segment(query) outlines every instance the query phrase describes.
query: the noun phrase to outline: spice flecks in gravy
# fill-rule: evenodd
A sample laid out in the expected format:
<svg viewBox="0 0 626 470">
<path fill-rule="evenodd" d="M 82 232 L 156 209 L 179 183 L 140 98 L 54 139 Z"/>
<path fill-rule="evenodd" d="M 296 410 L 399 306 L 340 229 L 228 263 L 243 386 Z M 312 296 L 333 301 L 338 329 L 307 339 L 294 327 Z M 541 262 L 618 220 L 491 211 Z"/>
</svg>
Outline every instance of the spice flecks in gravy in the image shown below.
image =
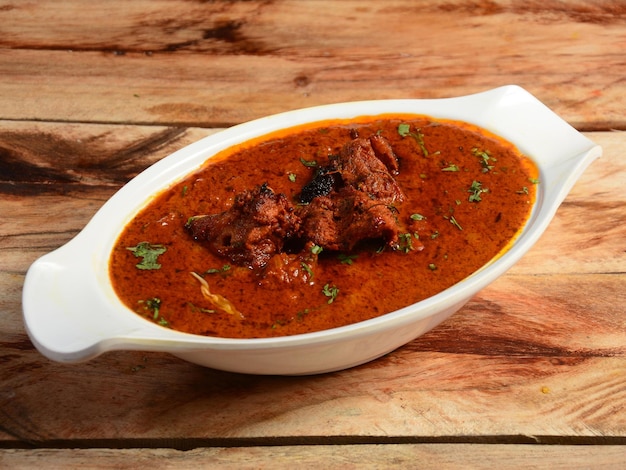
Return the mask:
<svg viewBox="0 0 626 470">
<path fill-rule="evenodd" d="M 280 131 L 231 148 L 208 160 L 202 167 L 154 197 L 124 229 L 110 256 L 110 278 L 120 299 L 134 312 L 163 326 L 194 334 L 238 338 L 284 336 L 327 329 L 370 319 L 425 299 L 455 284 L 482 267 L 505 249 L 527 221 L 535 200 L 537 171 L 533 163 L 506 141 L 472 125 L 420 116 L 377 116 L 345 121 L 327 121 Z M 393 176 L 405 197 L 391 208 L 403 230 L 393 244 L 381 239 L 366 239 L 348 251 L 322 249 L 309 242 L 299 253 L 283 252 L 275 254 L 262 267 L 239 266 L 195 240 L 185 227 L 193 216 L 222 213 L 233 206 L 238 194 L 264 184 L 299 207 L 302 188 L 313 179 L 318 168 L 327 166 L 357 134 L 362 137 L 381 136 L 390 144 L 398 162 L 398 174 Z M 220 297 L 235 310 L 231 312 L 220 303 Z M 203 284 L 217 300 L 208 298 Z"/>
</svg>

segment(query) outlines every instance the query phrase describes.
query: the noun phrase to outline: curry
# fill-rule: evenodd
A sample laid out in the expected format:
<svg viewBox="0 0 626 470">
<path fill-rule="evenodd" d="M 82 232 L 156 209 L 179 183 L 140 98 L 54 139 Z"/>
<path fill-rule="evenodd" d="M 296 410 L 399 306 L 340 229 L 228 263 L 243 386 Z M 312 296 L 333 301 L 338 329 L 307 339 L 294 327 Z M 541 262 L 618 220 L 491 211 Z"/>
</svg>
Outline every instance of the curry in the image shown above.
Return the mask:
<svg viewBox="0 0 626 470">
<path fill-rule="evenodd" d="M 383 116 L 320 122 L 276 132 L 230 148 L 207 160 L 203 166 L 151 199 L 122 232 L 110 256 L 110 277 L 117 295 L 130 310 L 162 326 L 193 334 L 235 338 L 259 338 L 307 333 L 351 324 L 389 313 L 436 294 L 461 281 L 507 249 L 528 220 L 536 196 L 537 170 L 532 161 L 503 139 L 467 123 L 435 119 L 425 116 Z"/>
</svg>

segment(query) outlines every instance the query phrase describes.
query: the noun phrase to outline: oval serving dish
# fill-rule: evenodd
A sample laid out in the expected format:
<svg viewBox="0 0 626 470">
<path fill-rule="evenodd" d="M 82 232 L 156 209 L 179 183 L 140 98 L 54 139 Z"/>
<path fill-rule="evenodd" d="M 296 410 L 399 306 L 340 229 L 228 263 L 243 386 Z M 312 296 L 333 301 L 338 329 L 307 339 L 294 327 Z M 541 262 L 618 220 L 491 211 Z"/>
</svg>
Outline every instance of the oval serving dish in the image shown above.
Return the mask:
<svg viewBox="0 0 626 470">
<path fill-rule="evenodd" d="M 86 361 L 110 350 L 135 350 L 167 352 L 194 363 L 227 371 L 256 374 L 300 375 L 336 371 L 368 362 L 398 348 L 436 326 L 462 307 L 471 297 L 505 272 L 527 252 L 545 230 L 565 196 L 588 165 L 601 154 L 601 148 L 578 132 L 526 91 L 516 86 L 505 86 L 481 93 L 457 98 L 423 100 L 415 99 L 366 101 L 321 106 L 283 113 L 242 124 L 205 138 L 178 151 L 148 168 L 116 193 L 72 241 L 32 263 L 26 277 L 23 292 L 23 313 L 27 331 L 36 348 L 50 359 L 62 362 Z M 142 318 L 121 303 L 109 282 L 109 256 L 116 239 L 125 226 L 152 196 L 196 169 L 215 154 L 229 147 L 277 130 L 311 122 L 395 113 L 428 115 L 436 118 L 463 121 L 479 126 L 509 141 L 537 164 L 540 180 L 535 205 L 526 226 L 504 253 L 459 283 L 423 301 L 367 321 L 313 333 L 263 339 L 232 339 L 192 335 L 162 327 Z"/>
</svg>

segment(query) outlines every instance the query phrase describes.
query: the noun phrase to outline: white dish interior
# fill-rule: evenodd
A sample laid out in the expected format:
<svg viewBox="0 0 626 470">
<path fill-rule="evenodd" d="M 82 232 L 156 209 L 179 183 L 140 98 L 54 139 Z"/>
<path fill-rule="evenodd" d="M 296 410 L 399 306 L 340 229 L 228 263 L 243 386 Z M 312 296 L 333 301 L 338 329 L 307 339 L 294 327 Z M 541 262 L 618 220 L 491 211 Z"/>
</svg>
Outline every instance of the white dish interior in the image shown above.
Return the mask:
<svg viewBox="0 0 626 470">
<path fill-rule="evenodd" d="M 322 373 L 351 367 L 377 358 L 405 344 L 436 326 L 460 308 L 476 293 L 505 272 L 527 252 L 545 230 L 563 199 L 588 165 L 601 154 L 601 148 L 575 130 L 526 91 L 516 86 L 505 86 L 481 93 L 457 98 L 422 100 L 413 99 L 354 102 L 315 107 L 274 115 L 236 126 L 205 138 L 178 151 L 148 168 L 116 193 L 96 214 L 83 230 L 69 243 L 37 260 L 28 270 L 23 291 L 23 312 L 27 332 L 38 350 L 50 359 L 62 362 L 86 361 L 110 350 L 164 351 L 201 365 L 234 372 L 289 375 Z M 107 275 L 110 251 L 123 227 L 146 203 L 146 195 L 156 193 L 195 170 L 214 154 L 233 145 L 276 130 L 310 122 L 390 113 L 427 115 L 435 118 L 465 121 L 479 126 L 508 140 L 533 159 L 539 168 L 539 184 L 536 204 L 527 225 L 506 253 L 463 281 L 428 299 L 374 319 L 334 329 L 301 335 L 259 339 L 233 339 L 196 336 L 161 327 L 142 318 L 123 305 L 114 292 Z"/>
</svg>

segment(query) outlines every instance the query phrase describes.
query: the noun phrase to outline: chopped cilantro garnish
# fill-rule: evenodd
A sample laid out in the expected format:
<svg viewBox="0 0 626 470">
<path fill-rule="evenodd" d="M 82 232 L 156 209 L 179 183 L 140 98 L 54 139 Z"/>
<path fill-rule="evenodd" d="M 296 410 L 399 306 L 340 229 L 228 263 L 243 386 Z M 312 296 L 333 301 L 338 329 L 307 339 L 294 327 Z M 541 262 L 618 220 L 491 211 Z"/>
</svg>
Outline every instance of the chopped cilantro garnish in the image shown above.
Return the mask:
<svg viewBox="0 0 626 470">
<path fill-rule="evenodd" d="M 155 320 L 157 318 L 158 318 L 161 301 L 159 298 L 154 297 L 145 300 L 141 300 L 137 303 L 143 304 L 145 310 L 149 310 L 153 312 Z"/>
<path fill-rule="evenodd" d="M 153 297 L 145 300 L 139 300 L 138 303 L 142 305 L 144 311 L 151 312 L 151 319 L 156 323 L 160 325 L 165 327 L 169 327 L 169 322 L 165 318 L 160 315 L 161 300 L 157 297 Z"/>
<path fill-rule="evenodd" d="M 413 249 L 412 243 L 412 239 L 413 235 L 410 233 L 402 233 L 398 235 L 398 236 L 400 240 L 399 246 L 398 248 L 405 253 L 407 253 Z"/>
<path fill-rule="evenodd" d="M 497 161 L 496 160 L 491 154 L 488 150 L 480 150 L 477 148 L 472 148 L 472 153 L 480 159 L 481 166 L 483 167 L 483 172 L 488 172 L 495 166 L 490 163 Z"/>
<path fill-rule="evenodd" d="M 409 136 L 413 137 L 417 142 L 426 158 L 429 154 L 429 153 L 425 145 L 424 139 L 424 135 L 420 132 L 419 128 L 416 132 L 410 132 L 410 125 L 406 123 L 399 124 L 397 129 L 400 136 L 404 137 Z"/>
<path fill-rule="evenodd" d="M 307 308 L 303 309 L 305 310 L 299 311 L 297 312 L 296 317 L 299 321 L 303 319 L 309 313 L 309 309 Z"/>
<path fill-rule="evenodd" d="M 343 253 L 341 253 L 337 255 L 337 257 L 341 264 L 350 265 L 352 265 L 355 259 L 357 259 L 358 255 L 354 254 L 350 255 L 347 255 Z"/>
<path fill-rule="evenodd" d="M 308 274 L 311 278 L 312 279 L 314 275 L 312 270 L 310 266 L 306 263 L 305 262 L 301 262 L 301 266 Z"/>
<path fill-rule="evenodd" d="M 327 303 L 329 304 L 333 303 L 335 299 L 336 299 L 339 292 L 339 290 L 336 286 L 332 286 L 328 283 L 323 286 L 322 292 L 326 297 L 330 297 Z"/>
<path fill-rule="evenodd" d="M 163 245 L 157 244 L 151 244 L 148 242 L 140 242 L 139 244 L 133 247 L 127 247 L 126 249 L 132 252 L 135 257 L 141 257 L 142 261 L 135 265 L 137 268 L 143 270 L 152 270 L 161 268 L 161 264 L 157 263 L 157 257 L 166 252 L 167 248 Z"/>
<path fill-rule="evenodd" d="M 317 255 L 321 253 L 323 251 L 323 247 L 322 247 L 318 245 L 313 245 L 310 250 L 311 252 L 312 253 Z"/>
<path fill-rule="evenodd" d="M 197 306 L 191 302 L 187 302 L 187 304 L 194 313 L 199 312 L 204 313 L 211 314 L 216 312 L 216 310 Z"/>
<path fill-rule="evenodd" d="M 223 273 L 231 269 L 231 267 L 229 264 L 225 264 L 220 268 L 210 268 L 206 270 L 203 274 L 212 274 Z"/>
<path fill-rule="evenodd" d="M 455 218 L 454 216 L 450 216 L 449 221 L 460 230 L 463 230 L 462 226 L 461 226 Z"/>
<path fill-rule="evenodd" d="M 406 123 L 402 123 L 398 125 L 398 134 L 403 137 L 406 137 L 410 132 L 410 125 Z"/>
<path fill-rule="evenodd" d="M 304 166 L 309 167 L 317 167 L 318 165 L 317 161 L 315 160 L 305 160 L 305 159 L 301 157 L 300 160 L 300 161 Z"/>
<path fill-rule="evenodd" d="M 487 189 L 482 187 L 482 183 L 478 181 L 474 180 L 468 190 L 471 193 L 468 199 L 471 202 L 477 202 L 481 201 L 481 193 L 487 192 L 489 190 Z"/>
<path fill-rule="evenodd" d="M 455 164 L 451 164 L 446 167 L 442 168 L 442 171 L 449 172 L 456 172 L 460 171 L 459 166 Z"/>
</svg>

